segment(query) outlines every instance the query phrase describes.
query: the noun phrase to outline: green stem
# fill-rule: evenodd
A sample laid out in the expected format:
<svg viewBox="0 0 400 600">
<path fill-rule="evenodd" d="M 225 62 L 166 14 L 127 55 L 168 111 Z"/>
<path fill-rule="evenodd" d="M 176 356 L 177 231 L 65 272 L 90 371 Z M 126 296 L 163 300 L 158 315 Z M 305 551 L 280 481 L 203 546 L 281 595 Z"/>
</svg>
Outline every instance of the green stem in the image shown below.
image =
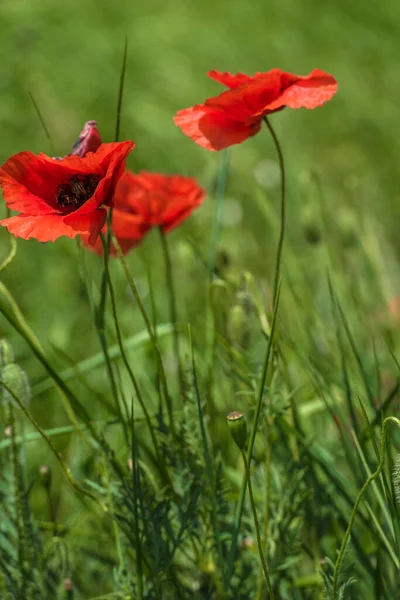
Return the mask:
<svg viewBox="0 0 400 600">
<path fill-rule="evenodd" d="M 10 239 L 11 245 L 10 251 L 8 255 L 1 264 L 0 267 L 0 273 L 6 269 L 15 257 L 17 250 L 17 244 L 16 239 L 14 236 L 10 235 Z"/>
<path fill-rule="evenodd" d="M 225 562 L 223 558 L 222 547 L 218 517 L 218 508 L 216 500 L 215 485 L 215 475 L 213 465 L 211 458 L 211 454 L 206 429 L 198 384 L 196 368 L 193 351 L 192 341 L 190 335 L 190 340 L 192 367 L 192 374 L 197 406 L 198 410 L 200 427 L 202 439 L 203 451 L 207 477 L 211 495 L 211 517 L 214 533 L 215 542 L 218 558 L 218 566 L 220 570 L 219 574 L 224 584 L 225 589 L 221 589 L 220 583 L 217 579 L 217 585 L 219 588 L 219 598 L 226 598 L 226 590 L 227 585 L 226 578 Z"/>
<path fill-rule="evenodd" d="M 163 390 L 172 433 L 175 435 L 175 430 L 172 409 L 171 399 L 169 395 L 166 377 L 162 361 L 161 353 L 158 346 L 157 340 L 148 316 L 145 309 L 135 282 L 133 277 L 129 269 L 121 248 L 115 235 L 112 233 L 112 242 L 116 250 L 130 288 L 134 296 L 142 316 L 151 340 L 158 364 L 161 382 Z"/>
<path fill-rule="evenodd" d="M 25 530 L 24 532 L 23 521 L 22 496 L 24 492 L 20 485 L 18 454 L 18 450 L 16 440 L 16 434 L 15 429 L 16 425 L 13 406 L 11 400 L 8 404 L 8 421 L 10 429 L 11 441 L 11 453 L 13 469 L 14 494 L 16 517 L 16 526 L 18 537 L 18 560 L 19 570 L 22 577 L 21 581 L 22 587 L 21 592 L 24 597 L 26 593 L 26 580 L 27 576 L 26 569 L 26 551 L 25 549 L 26 545 Z"/>
<path fill-rule="evenodd" d="M 264 359 L 262 375 L 260 380 L 256 410 L 248 445 L 247 453 L 247 460 L 250 469 L 251 458 L 258 426 L 268 368 L 272 351 L 278 306 L 279 306 L 280 288 L 280 283 L 279 281 L 272 319 L 270 335 L 268 341 Z M 247 477 L 245 476 L 243 480 L 234 522 L 234 527 L 232 537 L 232 543 L 228 561 L 228 580 L 229 582 L 233 574 L 233 570 L 236 554 L 238 537 L 242 516 L 247 484 Z"/>
<path fill-rule="evenodd" d="M 123 55 L 123 59 L 121 69 L 119 89 L 118 96 L 116 117 L 115 138 L 116 143 L 119 141 L 120 129 L 121 116 L 122 104 L 124 89 L 127 60 L 128 39 L 126 35 L 125 40 Z"/>
<path fill-rule="evenodd" d="M 132 482 L 134 509 L 134 517 L 136 561 L 137 588 L 138 600 L 143 600 L 144 596 L 143 581 L 142 549 L 140 541 L 139 514 L 139 503 L 140 493 L 138 493 L 139 474 L 137 465 L 138 461 L 138 456 L 136 442 L 134 420 L 134 406 L 132 402 L 131 419 L 131 446 L 132 468 Z"/>
<path fill-rule="evenodd" d="M 285 210 L 286 206 L 285 201 L 285 196 L 286 182 L 284 162 L 281 146 L 274 130 L 266 115 L 263 119 L 271 135 L 277 152 L 281 177 L 281 205 L 280 228 L 280 233 L 276 257 L 273 294 L 273 306 L 275 305 L 281 268 L 281 260 L 284 240 L 285 232 Z"/>
<path fill-rule="evenodd" d="M 270 579 L 267 566 L 263 552 L 261 539 L 260 530 L 254 498 L 253 493 L 250 472 L 249 463 L 247 459 L 245 451 L 241 449 L 242 456 L 247 480 L 251 507 L 252 509 L 256 533 L 257 544 L 262 567 L 265 579 L 267 584 L 268 594 L 270 600 L 275 600 L 275 598 Z"/>
<path fill-rule="evenodd" d="M 341 566 L 354 522 L 357 514 L 358 508 L 366 491 L 369 486 L 381 473 L 384 467 L 386 448 L 386 427 L 389 422 L 393 422 L 400 427 L 400 420 L 394 417 L 388 417 L 383 421 L 382 428 L 381 438 L 380 459 L 379 464 L 375 472 L 370 475 L 362 487 L 358 495 L 350 517 L 347 529 L 343 538 L 334 569 L 333 582 L 333 600 L 338 600 L 338 591 L 340 571 Z"/>
<path fill-rule="evenodd" d="M 110 472 L 108 467 L 107 460 L 104 459 L 105 475 L 108 495 L 108 499 L 110 510 L 113 515 L 113 521 L 112 525 L 118 559 L 119 567 L 121 571 L 125 570 L 124 554 L 122 548 L 120 533 L 117 522 L 115 518 L 115 510 L 112 493 L 111 486 Z"/>
<path fill-rule="evenodd" d="M 265 475 L 266 479 L 265 488 L 265 497 L 264 520 L 262 539 L 264 547 L 266 544 L 268 532 L 270 509 L 269 511 L 270 499 L 271 477 L 271 450 L 270 427 L 269 421 L 267 419 L 267 433 L 266 437 L 267 441 L 267 448 L 265 468 Z M 263 588 L 262 568 L 261 567 L 258 583 L 258 587 L 256 595 L 255 600 L 260 600 L 262 596 Z"/>
<path fill-rule="evenodd" d="M 104 319 L 105 307 L 101 300 L 99 306 L 94 316 L 95 327 L 97 332 L 104 357 L 105 362 L 113 396 L 117 413 L 122 425 L 126 443 L 129 446 L 129 438 L 126 423 L 122 411 L 116 382 L 109 354 L 107 341 L 105 331 L 105 317 Z M 104 253 L 104 275 L 103 273 L 104 290 L 101 297 L 105 299 L 107 287 L 110 281 L 109 276 L 108 264 L 109 248 L 109 236 L 105 239 L 102 233 L 99 234 L 103 245 Z M 86 286 L 88 289 L 88 283 L 86 280 Z"/>
<path fill-rule="evenodd" d="M 169 295 L 170 317 L 174 330 L 174 349 L 177 363 L 179 378 L 182 401 L 184 397 L 184 379 L 181 361 L 180 344 L 180 338 L 178 330 L 177 307 L 176 297 L 173 274 L 172 263 L 167 240 L 165 234 L 161 228 L 159 228 L 161 242 L 164 258 L 168 291 Z"/>
<path fill-rule="evenodd" d="M 159 445 L 155 433 L 148 410 L 142 396 L 138 382 L 130 365 L 125 351 L 121 331 L 119 324 L 115 295 L 110 273 L 107 263 L 106 273 L 110 295 L 112 314 L 121 357 L 127 371 L 146 420 L 153 444 L 156 456 L 156 461 L 160 468 L 167 484 L 173 487 L 169 474 L 161 457 Z"/>
</svg>

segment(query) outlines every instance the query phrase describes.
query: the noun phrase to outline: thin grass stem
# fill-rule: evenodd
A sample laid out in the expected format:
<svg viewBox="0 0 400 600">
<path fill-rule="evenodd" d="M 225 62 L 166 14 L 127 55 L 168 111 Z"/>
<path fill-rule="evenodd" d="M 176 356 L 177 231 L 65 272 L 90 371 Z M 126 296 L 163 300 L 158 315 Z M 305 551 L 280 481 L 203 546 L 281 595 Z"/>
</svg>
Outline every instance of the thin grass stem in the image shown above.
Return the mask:
<svg viewBox="0 0 400 600">
<path fill-rule="evenodd" d="M 163 365 L 161 354 L 155 334 L 144 306 L 134 279 L 130 271 L 116 236 L 112 233 L 112 242 L 116 250 L 130 288 L 133 294 L 139 309 L 141 313 L 152 343 L 157 360 L 160 374 L 161 384 L 163 390 L 172 434 L 175 435 L 175 429 L 173 417 L 171 399 L 169 395 L 166 377 Z"/>
<path fill-rule="evenodd" d="M 249 467 L 250 468 L 252 454 L 259 421 L 264 393 L 264 389 L 273 346 L 280 293 L 280 281 L 279 283 L 272 318 L 271 329 L 265 353 L 262 374 L 260 379 L 256 409 L 251 431 L 246 455 Z M 247 477 L 244 476 L 242 484 L 234 522 L 232 537 L 232 542 L 230 552 L 228 559 L 227 578 L 228 582 L 232 579 L 235 559 L 236 555 L 238 538 L 243 510 L 247 484 Z M 266 449 L 269 453 L 270 448 Z"/>
<path fill-rule="evenodd" d="M 176 298 L 176 289 L 174 283 L 173 271 L 171 258 L 169 250 L 169 246 L 165 234 L 161 228 L 159 228 L 161 242 L 164 258 L 169 299 L 170 317 L 174 330 L 174 334 L 173 338 L 174 342 L 174 348 L 177 364 L 182 402 L 184 397 L 184 379 L 181 361 L 180 342 L 180 338 L 178 328 L 177 305 Z"/>
<path fill-rule="evenodd" d="M 268 568 L 266 563 L 262 546 L 260 530 L 254 497 L 252 487 L 249 463 L 246 456 L 246 452 L 241 448 L 241 453 L 244 465 L 247 481 L 249 493 L 250 502 L 252 510 L 256 532 L 257 545 L 262 567 L 262 568 L 267 585 L 268 595 L 271 600 L 275 600 L 275 596 L 272 587 L 269 575 Z"/>
</svg>

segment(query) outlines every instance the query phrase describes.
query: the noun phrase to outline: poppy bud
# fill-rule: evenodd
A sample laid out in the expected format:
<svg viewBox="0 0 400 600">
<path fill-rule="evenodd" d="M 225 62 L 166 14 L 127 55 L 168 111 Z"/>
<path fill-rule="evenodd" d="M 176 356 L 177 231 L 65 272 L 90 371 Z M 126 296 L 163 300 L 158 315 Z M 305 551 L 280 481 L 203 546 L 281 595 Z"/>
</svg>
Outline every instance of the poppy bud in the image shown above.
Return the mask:
<svg viewBox="0 0 400 600">
<path fill-rule="evenodd" d="M 97 128 L 97 123 L 94 119 L 86 122 L 82 130 L 79 135 L 78 139 L 73 145 L 71 155 L 76 155 L 82 158 L 89 152 L 94 152 L 98 149 L 101 144 L 101 139 L 100 134 Z"/>
<path fill-rule="evenodd" d="M 17 363 L 9 363 L 2 367 L 0 371 L 0 378 L 15 395 L 25 406 L 29 406 L 30 396 L 30 388 L 28 379 L 25 373 Z M 13 397 L 6 388 L 3 388 L 3 400 L 6 402 L 14 401 Z"/>
<path fill-rule="evenodd" d="M 6 339 L 2 338 L 1 340 L 0 338 L 0 368 L 4 367 L 6 365 L 14 362 L 14 353 L 11 345 Z"/>
<path fill-rule="evenodd" d="M 238 447 L 242 450 L 246 450 L 247 428 L 246 422 L 242 412 L 238 411 L 233 411 L 227 415 L 227 421 L 230 432 L 234 440 Z"/>
<path fill-rule="evenodd" d="M 51 468 L 47 465 L 41 465 L 39 469 L 39 471 L 41 482 L 44 488 L 48 490 L 51 488 L 52 474 L 52 472 Z"/>
</svg>

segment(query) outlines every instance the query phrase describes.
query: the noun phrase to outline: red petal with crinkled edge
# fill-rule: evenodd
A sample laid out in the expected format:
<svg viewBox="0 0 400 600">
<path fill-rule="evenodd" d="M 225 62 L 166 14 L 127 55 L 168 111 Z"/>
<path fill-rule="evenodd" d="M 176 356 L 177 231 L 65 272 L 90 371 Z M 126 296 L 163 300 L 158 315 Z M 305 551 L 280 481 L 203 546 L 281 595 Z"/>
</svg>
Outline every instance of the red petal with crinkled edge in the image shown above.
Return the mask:
<svg viewBox="0 0 400 600">
<path fill-rule="evenodd" d="M 106 209 L 98 209 L 89 215 L 73 218 L 69 217 L 62 217 L 58 215 L 41 215 L 35 216 L 22 214 L 11 218 L 1 220 L 0 225 L 5 226 L 15 237 L 19 237 L 26 240 L 34 238 L 41 242 L 53 242 L 61 236 L 66 236 L 72 238 L 76 237 L 76 235 L 86 233 L 91 240 L 95 241 L 99 233 L 105 222 L 106 216 Z M 66 222 L 66 218 L 70 219 L 70 222 Z"/>
<path fill-rule="evenodd" d="M 41 242 L 53 242 L 61 236 L 65 236 L 73 238 L 79 233 L 64 222 L 61 216 L 55 215 L 43 215 L 35 216 L 22 214 L 17 216 L 6 219 L 0 221 L 0 225 L 5 226 L 12 235 L 26 240 L 34 238 Z"/>
<path fill-rule="evenodd" d="M 295 109 L 302 108 L 313 109 L 322 105 L 333 97 L 337 91 L 338 87 L 337 80 L 332 76 L 317 69 L 307 76 L 301 77 L 286 87 L 277 99 L 268 106 L 268 111 L 274 111 L 284 106 Z"/>
<path fill-rule="evenodd" d="M 231 89 L 233 89 L 251 80 L 253 78 L 245 74 L 240 73 L 236 74 L 232 74 L 228 72 L 221 72 L 214 70 L 207 72 L 208 77 L 226 86 Z"/>
<path fill-rule="evenodd" d="M 250 125 L 236 121 L 230 118 L 229 111 L 218 110 L 212 107 L 197 105 L 191 108 L 180 110 L 174 118 L 175 124 L 189 137 L 197 144 L 211 151 L 217 151 L 242 142 L 248 138 L 256 134 L 259 130 L 261 125 L 261 121 Z"/>
</svg>

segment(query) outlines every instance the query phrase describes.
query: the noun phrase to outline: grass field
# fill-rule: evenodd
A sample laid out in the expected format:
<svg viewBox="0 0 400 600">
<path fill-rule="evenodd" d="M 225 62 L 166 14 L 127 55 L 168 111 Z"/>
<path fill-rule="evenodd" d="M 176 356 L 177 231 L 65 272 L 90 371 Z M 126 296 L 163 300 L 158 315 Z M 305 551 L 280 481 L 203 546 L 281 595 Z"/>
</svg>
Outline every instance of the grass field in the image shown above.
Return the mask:
<svg viewBox="0 0 400 600">
<path fill-rule="evenodd" d="M 2 62 L 0 68 L 1 163 L 23 149 L 61 157 L 68 153 L 85 121 L 96 119 L 104 142 L 113 141 L 125 36 L 129 40 L 120 137 L 137 142 L 128 160 L 128 168 L 194 176 L 207 191 L 207 199 L 183 225 L 167 236 L 176 293 L 183 382 L 180 386 L 171 318 L 168 274 L 159 231 L 153 231 L 126 259 L 161 347 L 162 369 L 120 260 L 109 260 L 124 348 L 149 417 L 148 423 L 122 355 L 108 298 L 105 328 L 118 399 L 130 409 L 120 417 L 88 301 L 81 251 L 77 243 L 63 236 L 53 244 L 18 240 L 16 257 L 0 275 L 0 337 L 10 345 L 31 386 L 27 416 L 5 390 L 0 409 L 0 598 L 16 600 L 271 599 L 263 577 L 252 504 L 244 486 L 247 478 L 240 450 L 231 438 L 225 417 L 232 411 L 244 412 L 250 440 L 257 431 L 250 466 L 251 486 L 275 600 L 395 600 L 400 597 L 400 434 L 398 430 L 400 338 L 399 143 L 400 89 L 397 79 L 400 8 L 397 2 L 250 2 L 159 0 L 144 2 L 3 0 L 0 4 Z M 279 305 L 273 314 L 271 300 L 279 229 L 280 175 L 276 150 L 266 128 L 245 142 L 220 153 L 207 152 L 182 134 L 172 121 L 175 113 L 222 91 L 205 73 L 210 70 L 252 73 L 277 68 L 304 75 L 316 67 L 336 76 L 339 91 L 327 105 L 314 111 L 286 109 L 270 117 L 283 149 L 287 178 L 287 217 Z M 104 265 L 100 257 L 85 250 L 90 290 L 98 302 Z M 0 228 L 0 262 L 9 254 L 10 235 Z M 0 380 L 4 382 L 5 345 L 2 341 Z M 23 401 L 26 387 L 14 383 L 17 396 Z M 208 266 L 216 250 L 217 270 L 212 275 Z M 168 415 L 163 372 L 172 402 Z M 344 548 L 343 544 L 351 515 L 351 534 Z M 51 139 L 38 118 L 34 102 L 43 118 Z"/>
</svg>

